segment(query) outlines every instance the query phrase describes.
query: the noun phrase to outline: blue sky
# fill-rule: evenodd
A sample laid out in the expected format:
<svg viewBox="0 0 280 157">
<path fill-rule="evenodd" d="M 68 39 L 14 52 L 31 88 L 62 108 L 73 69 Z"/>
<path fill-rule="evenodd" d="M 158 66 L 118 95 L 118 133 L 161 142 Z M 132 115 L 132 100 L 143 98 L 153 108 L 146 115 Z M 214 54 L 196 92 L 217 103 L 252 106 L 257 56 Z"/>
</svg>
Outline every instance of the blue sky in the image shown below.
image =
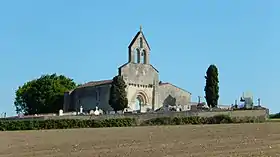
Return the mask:
<svg viewBox="0 0 280 157">
<path fill-rule="evenodd" d="M 79 83 L 95 80 L 109 79 L 117 74 L 117 67 L 126 62 L 128 57 L 127 46 L 142 24 L 144 33 L 151 47 L 151 63 L 160 71 L 160 80 L 170 82 L 193 93 L 192 101 L 197 101 L 197 96 L 203 96 L 205 81 L 204 77 L 206 70 L 210 64 L 215 64 L 219 67 L 220 91 L 220 104 L 230 104 L 244 92 L 249 91 L 253 94 L 255 100 L 260 97 L 264 105 L 270 108 L 272 112 L 280 111 L 278 100 L 280 85 L 280 66 L 279 62 L 280 38 L 280 1 L 276 0 L 187 0 L 159 1 L 143 0 L 139 1 L 123 0 L 118 1 L 108 0 L 97 1 L 93 0 L 50 0 L 46 1 L 30 0 L 11 0 L 0 2 L 0 70 L 1 74 L 0 89 L 0 113 L 5 112 L 9 115 L 15 114 L 13 105 L 15 90 L 25 82 L 38 77 L 42 74 L 53 73 L 63 74 L 72 78 Z"/>
</svg>

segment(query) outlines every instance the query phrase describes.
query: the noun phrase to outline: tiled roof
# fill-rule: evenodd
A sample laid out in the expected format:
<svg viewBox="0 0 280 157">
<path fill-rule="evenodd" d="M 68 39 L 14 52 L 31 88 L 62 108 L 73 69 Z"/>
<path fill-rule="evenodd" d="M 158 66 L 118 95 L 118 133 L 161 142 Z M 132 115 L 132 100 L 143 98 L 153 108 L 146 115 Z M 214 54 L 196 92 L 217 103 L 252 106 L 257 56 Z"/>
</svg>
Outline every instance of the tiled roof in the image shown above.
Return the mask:
<svg viewBox="0 0 280 157">
<path fill-rule="evenodd" d="M 163 83 L 158 84 L 161 86 L 162 85 L 166 85 L 171 83 L 165 82 Z"/>
<path fill-rule="evenodd" d="M 191 94 L 190 92 L 186 90 L 175 85 L 168 82 L 163 82 L 165 83 L 160 83 L 159 86 L 166 85 L 170 85 L 182 90 Z"/>
<path fill-rule="evenodd" d="M 82 85 L 77 87 L 77 88 L 90 87 L 90 86 L 93 87 L 91 86 L 103 85 L 112 83 L 112 80 L 101 80 L 99 81 L 93 81 L 83 84 Z"/>
</svg>

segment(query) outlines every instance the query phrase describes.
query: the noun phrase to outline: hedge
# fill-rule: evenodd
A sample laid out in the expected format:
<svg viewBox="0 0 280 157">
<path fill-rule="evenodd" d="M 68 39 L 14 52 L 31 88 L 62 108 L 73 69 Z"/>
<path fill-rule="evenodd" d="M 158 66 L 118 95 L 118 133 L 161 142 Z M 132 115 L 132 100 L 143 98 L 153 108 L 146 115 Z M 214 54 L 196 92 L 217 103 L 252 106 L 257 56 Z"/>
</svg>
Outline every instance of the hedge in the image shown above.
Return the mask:
<svg viewBox="0 0 280 157">
<path fill-rule="evenodd" d="M 95 120 L 88 120 L 72 119 L 42 120 L 1 120 L 0 123 L 0 129 L 1 131 L 10 130 L 31 130 L 52 129 L 61 129 L 82 128 L 89 128 L 110 127 L 125 127 L 132 126 L 136 125 L 136 120 L 131 118 L 121 118 L 117 119 L 113 119 Z"/>
<path fill-rule="evenodd" d="M 266 121 L 265 117 L 262 116 L 258 117 L 251 117 L 233 118 L 229 117 L 231 116 L 225 115 L 215 115 L 217 116 L 209 117 L 200 117 L 196 116 L 190 117 L 166 117 L 156 118 L 145 121 L 142 123 L 141 124 L 142 126 L 149 125 L 177 125 L 196 124 L 218 124 L 237 123 L 257 123 L 264 122 Z"/>
<path fill-rule="evenodd" d="M 210 124 L 233 123 L 243 123 L 264 122 L 266 118 L 258 117 L 232 118 L 228 116 L 224 115 L 219 115 L 211 117 L 161 117 L 147 120 L 140 123 L 134 118 L 119 118 L 115 119 L 91 120 L 72 119 L 42 120 L 0 120 L 0 131 L 25 130 L 31 130 L 54 129 L 60 129 L 81 128 L 89 128 L 112 127 L 124 127 L 139 126 L 162 125 L 174 125 L 197 124 Z"/>
<path fill-rule="evenodd" d="M 269 118 L 274 119 L 279 119 L 280 117 L 280 112 L 278 113 L 269 115 Z"/>
</svg>

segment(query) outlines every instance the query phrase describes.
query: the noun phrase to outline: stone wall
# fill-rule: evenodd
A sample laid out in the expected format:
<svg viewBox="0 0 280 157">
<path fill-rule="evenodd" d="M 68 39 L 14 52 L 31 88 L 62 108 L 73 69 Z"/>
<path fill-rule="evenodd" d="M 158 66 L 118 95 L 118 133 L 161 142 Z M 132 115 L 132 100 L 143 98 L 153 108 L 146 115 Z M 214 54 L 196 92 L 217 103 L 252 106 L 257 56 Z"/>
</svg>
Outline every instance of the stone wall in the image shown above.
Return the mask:
<svg viewBox="0 0 280 157">
<path fill-rule="evenodd" d="M 210 117 L 221 114 L 228 115 L 231 117 L 263 117 L 267 119 L 269 118 L 269 110 L 267 109 L 264 109 L 260 110 L 248 110 L 232 111 L 228 111 L 198 112 L 191 111 L 177 112 L 157 113 L 148 113 L 136 114 L 112 115 L 91 116 L 42 116 L 34 117 L 36 116 L 31 117 L 21 118 L 21 120 L 32 120 L 36 119 L 36 120 L 57 119 L 99 119 L 120 118 L 126 118 L 124 117 L 136 118 L 139 122 L 159 117 L 188 117 L 193 116 Z M 15 120 L 20 119 L 16 117 L 12 117 L 10 118 L 6 118 L 4 119 L 11 120 Z"/>
<path fill-rule="evenodd" d="M 76 89 L 69 95 L 68 96 L 70 100 L 71 101 L 67 101 L 67 102 L 72 110 L 77 111 L 79 111 L 80 106 L 82 106 L 85 112 L 93 109 L 97 106 L 101 109 L 105 111 L 112 111 L 112 109 L 108 102 L 109 98 L 110 90 L 110 84 L 106 84 L 104 85 L 94 86 L 90 86 Z"/>
<path fill-rule="evenodd" d="M 127 95 L 129 107 L 132 109 L 136 108 L 133 106 L 135 105 L 137 96 L 141 95 L 142 98 L 143 96 L 145 106 L 142 108 L 145 113 L 145 107 L 147 107 L 151 109 L 157 109 L 162 106 L 161 105 L 161 104 L 157 102 L 158 98 L 157 92 L 158 94 L 159 76 L 158 72 L 152 65 L 148 64 L 144 64 L 128 63 L 119 68 L 119 75 L 123 76 L 123 78 L 127 85 L 127 89 L 126 90 L 128 95 Z"/>
<path fill-rule="evenodd" d="M 160 84 L 159 89 L 159 104 L 161 104 L 163 106 L 171 105 L 172 106 L 178 105 L 187 106 L 190 105 L 191 100 L 191 93 L 184 90 L 173 85 L 169 83 L 163 83 L 165 84 Z M 190 110 L 190 106 L 188 108 L 188 110 Z"/>
<path fill-rule="evenodd" d="M 140 64 L 132 63 L 129 63 L 125 64 L 119 68 L 119 75 L 123 76 L 124 80 L 127 84 L 131 83 L 143 85 L 152 85 L 154 82 L 155 80 L 155 84 L 159 84 L 159 76 L 158 72 L 152 65 L 148 64 Z"/>
<path fill-rule="evenodd" d="M 193 116 L 210 117 L 221 114 L 228 115 L 231 117 L 261 117 L 268 118 L 269 116 L 269 110 L 267 109 L 265 110 L 252 110 L 232 111 L 225 111 L 205 112 L 196 112 L 192 111 L 176 112 L 156 113 L 149 113 L 135 114 L 131 114 L 117 115 L 119 114 L 114 115 L 110 115 L 92 116 L 56 116 L 44 117 L 44 119 L 99 119 L 118 118 L 126 118 L 124 117 L 136 118 L 139 122 L 159 117 L 188 117 Z"/>
</svg>

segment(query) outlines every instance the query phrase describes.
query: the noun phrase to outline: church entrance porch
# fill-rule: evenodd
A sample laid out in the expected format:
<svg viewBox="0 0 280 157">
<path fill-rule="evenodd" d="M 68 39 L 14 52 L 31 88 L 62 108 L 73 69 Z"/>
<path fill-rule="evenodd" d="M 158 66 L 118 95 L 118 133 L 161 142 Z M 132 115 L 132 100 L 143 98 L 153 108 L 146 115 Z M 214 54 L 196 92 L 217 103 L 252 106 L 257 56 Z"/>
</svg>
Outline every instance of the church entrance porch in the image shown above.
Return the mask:
<svg viewBox="0 0 280 157">
<path fill-rule="evenodd" d="M 142 92 L 139 92 L 135 95 L 134 100 L 131 105 L 131 109 L 135 112 L 139 113 L 142 112 L 147 112 L 148 107 L 149 109 L 148 100 L 146 94 L 141 91 Z"/>
</svg>

